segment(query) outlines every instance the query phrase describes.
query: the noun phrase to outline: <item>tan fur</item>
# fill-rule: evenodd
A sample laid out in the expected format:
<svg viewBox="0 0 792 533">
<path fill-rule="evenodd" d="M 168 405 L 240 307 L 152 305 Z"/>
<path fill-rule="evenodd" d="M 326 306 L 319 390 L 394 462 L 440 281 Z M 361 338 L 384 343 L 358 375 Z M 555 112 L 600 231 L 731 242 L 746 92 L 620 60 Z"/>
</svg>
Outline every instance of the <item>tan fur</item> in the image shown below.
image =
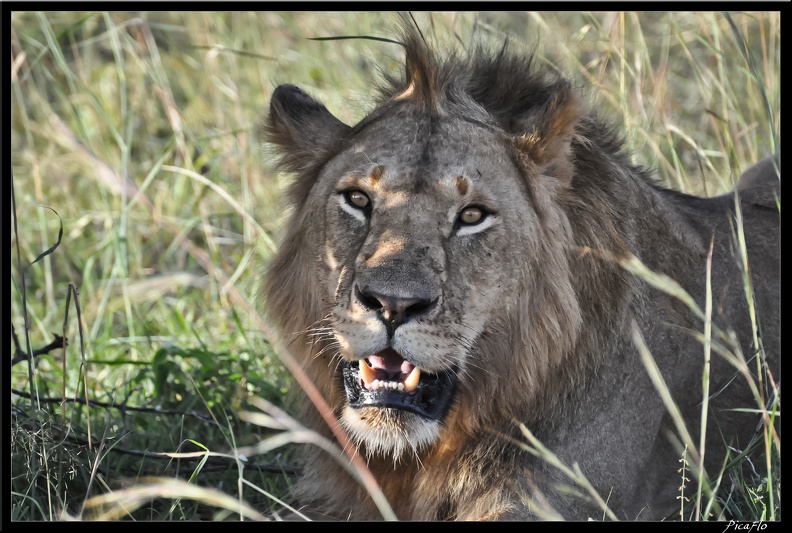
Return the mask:
<svg viewBox="0 0 792 533">
<path fill-rule="evenodd" d="M 639 328 L 694 435 L 699 425 L 703 347 L 690 331 L 702 331 L 702 322 L 683 305 L 620 268 L 619 261 L 635 255 L 650 268 L 674 278 L 703 306 L 707 247 L 714 236 L 713 275 L 717 327 L 735 332 L 744 355 L 756 354 L 732 238 L 733 195 L 701 200 L 655 186 L 647 170 L 632 164 L 613 128 L 584 107 L 568 82 L 533 66 L 531 57 L 478 50 L 469 56 L 438 59 L 415 30 L 405 29 L 406 75 L 386 80 L 378 107 L 352 129 L 334 118 L 324 107 L 293 85 L 276 89 L 265 128 L 266 138 L 279 148 L 282 168 L 296 175 L 288 196 L 295 207 L 267 278 L 267 307 L 289 340 L 289 346 L 354 441 L 399 518 L 407 520 L 484 520 L 559 517 L 584 520 L 603 516 L 598 505 L 557 488 L 572 482 L 553 466 L 522 449 L 521 422 L 566 464 L 576 463 L 620 519 L 661 519 L 676 506 L 679 450 L 667 437 L 675 431 L 632 342 L 633 323 Z M 778 197 L 778 179 L 760 179 L 779 165 L 757 165 L 742 185 L 742 212 L 766 363 L 779 381 L 779 216 L 770 199 Z M 424 376 L 454 373 L 456 392 L 447 410 L 435 418 L 391 407 L 351 407 L 340 375 L 345 364 L 392 350 Z M 313 518 L 368 520 L 382 517 L 364 489 L 327 453 L 310 447 L 293 498 Z M 755 407 L 747 385 L 722 357 L 713 357 L 711 390 L 725 390 L 711 401 L 706 470 L 716 474 L 727 444 L 744 450 L 760 419 L 734 407 Z M 331 436 L 319 414 L 307 402 L 301 416 L 312 428 Z M 463 224 L 459 214 L 468 208 L 484 209 L 480 222 Z M 349 203 L 348 192 L 362 191 L 370 201 L 365 207 Z"/>
</svg>

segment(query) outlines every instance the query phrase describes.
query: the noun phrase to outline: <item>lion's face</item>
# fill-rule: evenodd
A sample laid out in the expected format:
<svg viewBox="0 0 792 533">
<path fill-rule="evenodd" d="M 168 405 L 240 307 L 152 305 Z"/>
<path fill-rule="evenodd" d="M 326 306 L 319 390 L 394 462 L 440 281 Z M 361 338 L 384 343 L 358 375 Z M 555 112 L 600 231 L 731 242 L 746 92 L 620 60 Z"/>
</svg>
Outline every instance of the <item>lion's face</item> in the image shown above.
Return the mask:
<svg viewBox="0 0 792 533">
<path fill-rule="evenodd" d="M 567 83 L 558 83 L 540 105 L 525 108 L 501 124 L 475 104 L 456 95 L 443 103 L 422 100 L 410 84 L 352 129 L 296 86 L 280 85 L 273 95 L 265 133 L 279 148 L 281 167 L 298 174 L 289 192 L 295 208 L 286 235 L 268 274 L 268 306 L 284 331 L 302 337 L 293 348 L 351 436 L 368 452 L 400 457 L 404 452 L 417 452 L 444 439 L 444 429 L 468 434 L 485 426 L 499 427 L 525 412 L 545 389 L 548 369 L 561 367 L 562 354 L 573 343 L 580 320 L 567 257 L 570 229 L 557 197 L 569 179 L 568 148 L 578 108 Z"/>
<path fill-rule="evenodd" d="M 416 449 L 435 440 L 456 396 L 476 387 L 476 378 L 491 370 L 475 351 L 481 333 L 516 302 L 517 287 L 525 264 L 524 251 L 532 249 L 530 231 L 535 215 L 520 184 L 521 178 L 497 134 L 481 126 L 454 119 L 423 119 L 417 113 L 409 118 L 401 116 L 371 124 L 324 168 L 311 194 L 323 208 L 324 243 L 321 278 L 329 311 L 319 328 L 336 343 L 340 364 L 327 368 L 340 374 L 346 400 L 340 418 L 350 433 L 370 450 L 398 454 L 407 449 Z M 416 135 L 417 131 L 432 128 L 432 136 Z"/>
</svg>

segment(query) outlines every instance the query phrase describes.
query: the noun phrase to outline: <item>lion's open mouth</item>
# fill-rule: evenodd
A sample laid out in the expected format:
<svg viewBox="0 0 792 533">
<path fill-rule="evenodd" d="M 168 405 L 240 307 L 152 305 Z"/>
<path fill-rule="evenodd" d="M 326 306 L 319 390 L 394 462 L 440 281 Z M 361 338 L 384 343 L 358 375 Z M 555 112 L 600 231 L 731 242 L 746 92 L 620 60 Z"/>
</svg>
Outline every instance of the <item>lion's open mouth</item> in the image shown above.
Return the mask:
<svg viewBox="0 0 792 533">
<path fill-rule="evenodd" d="M 454 369 L 437 374 L 424 372 L 404 359 L 391 347 L 356 362 L 344 362 L 342 370 L 344 383 L 349 405 L 354 408 L 373 407 L 390 408 L 408 411 L 433 420 L 443 418 L 450 407 L 456 384 Z"/>
</svg>

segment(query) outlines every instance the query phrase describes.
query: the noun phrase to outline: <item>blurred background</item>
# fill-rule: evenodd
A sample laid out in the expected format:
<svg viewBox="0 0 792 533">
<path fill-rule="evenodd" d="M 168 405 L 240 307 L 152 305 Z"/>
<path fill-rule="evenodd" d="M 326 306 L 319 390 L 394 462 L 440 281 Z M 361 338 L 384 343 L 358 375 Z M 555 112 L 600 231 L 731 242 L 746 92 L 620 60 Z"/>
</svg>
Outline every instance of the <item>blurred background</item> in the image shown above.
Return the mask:
<svg viewBox="0 0 792 533">
<path fill-rule="evenodd" d="M 404 60 L 399 45 L 360 37 L 394 38 L 395 14 L 382 12 L 20 12 L 11 13 L 11 154 L 13 197 L 11 220 L 12 423 L 11 520 L 110 518 L 156 520 L 259 518 L 277 503 L 299 468 L 290 439 L 276 441 L 278 424 L 241 414 L 260 398 L 290 412 L 285 393 L 296 385 L 273 347 L 273 334 L 255 316 L 267 314 L 260 292 L 265 265 L 275 249 L 287 208 L 280 196 L 290 177 L 274 173 L 269 148 L 258 143 L 257 125 L 279 83 L 297 83 L 350 126 L 364 117 L 371 104 L 370 89 L 381 71 L 394 72 Z M 535 49 L 538 59 L 568 75 L 601 113 L 621 125 L 636 162 L 651 165 L 667 186 L 703 196 L 724 193 L 746 167 L 779 149 L 780 103 L 780 12 L 689 13 L 551 12 L 421 12 L 413 14 L 426 38 L 443 49 L 464 49 L 476 42 L 500 43 L 508 36 L 516 45 Z M 746 517 L 762 512 L 762 497 L 745 508 Z M 227 511 L 239 500 L 250 504 L 249 512 Z M 241 459 L 237 449 L 257 452 Z"/>
</svg>

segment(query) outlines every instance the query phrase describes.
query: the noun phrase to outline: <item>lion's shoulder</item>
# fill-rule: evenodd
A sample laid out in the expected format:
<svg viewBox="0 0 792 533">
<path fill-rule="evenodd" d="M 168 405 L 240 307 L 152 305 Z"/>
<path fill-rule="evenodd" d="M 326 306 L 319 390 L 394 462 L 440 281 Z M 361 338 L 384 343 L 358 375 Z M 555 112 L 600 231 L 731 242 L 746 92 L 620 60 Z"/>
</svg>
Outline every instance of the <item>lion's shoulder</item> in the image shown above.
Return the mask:
<svg viewBox="0 0 792 533">
<path fill-rule="evenodd" d="M 780 160 L 779 155 L 767 157 L 747 169 L 740 177 L 736 185 L 744 204 L 767 207 L 777 209 L 780 198 Z"/>
</svg>

